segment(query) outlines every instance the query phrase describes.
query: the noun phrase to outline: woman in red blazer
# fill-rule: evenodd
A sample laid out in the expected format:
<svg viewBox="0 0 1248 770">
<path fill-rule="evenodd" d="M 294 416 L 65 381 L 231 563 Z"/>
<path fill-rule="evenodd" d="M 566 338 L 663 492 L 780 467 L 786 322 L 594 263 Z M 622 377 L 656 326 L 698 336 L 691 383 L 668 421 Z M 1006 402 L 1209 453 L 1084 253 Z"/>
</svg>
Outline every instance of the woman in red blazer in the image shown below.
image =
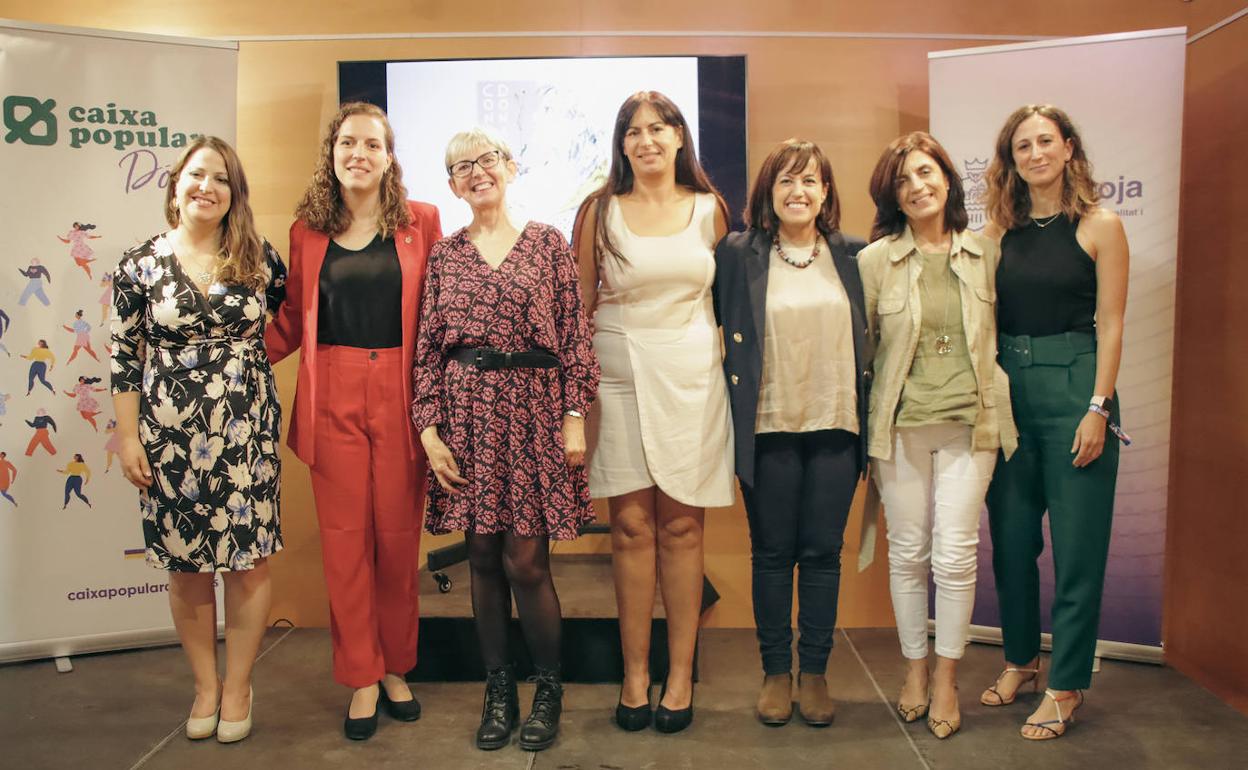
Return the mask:
<svg viewBox="0 0 1248 770">
<path fill-rule="evenodd" d="M 439 214 L 434 206 L 407 200 L 394 150 L 394 135 L 384 112 L 373 104 L 345 103 L 330 122 L 313 177 L 298 206 L 290 234 L 290 272 L 287 298 L 266 333 L 267 354 L 273 363 L 301 348 L 295 404 L 287 443 L 311 470 L 330 605 L 335 680 L 355 690 L 343 728 L 348 738 L 364 741 L 376 731 L 378 701 L 396 720 L 415 721 L 421 710 L 403 677 L 416 663 L 418 620 L 418 553 L 425 487 L 424 454 L 407 411 L 413 395 L 411 376 L 422 289 L 429 247 L 441 237 Z"/>
</svg>

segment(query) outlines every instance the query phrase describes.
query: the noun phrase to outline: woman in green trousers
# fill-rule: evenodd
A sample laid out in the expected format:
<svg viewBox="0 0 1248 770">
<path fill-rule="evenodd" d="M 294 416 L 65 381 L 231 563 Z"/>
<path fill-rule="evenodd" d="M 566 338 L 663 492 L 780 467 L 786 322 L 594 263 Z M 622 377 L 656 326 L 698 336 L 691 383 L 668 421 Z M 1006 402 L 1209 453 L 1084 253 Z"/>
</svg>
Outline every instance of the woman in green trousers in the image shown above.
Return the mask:
<svg viewBox="0 0 1248 770">
<path fill-rule="evenodd" d="M 997 276 L 1000 363 L 1010 377 L 1013 410 L 1019 433 L 1019 448 L 1009 461 L 999 458 L 987 499 L 1006 664 L 1001 676 L 980 697 L 985 706 L 1003 706 L 1012 703 L 1023 684 L 1038 688 L 1040 632 L 1038 557 L 1043 549 L 1042 518 L 1048 511 L 1056 580 L 1052 617 L 1052 655 L 1045 697 L 1020 730 L 1024 739 L 1041 740 L 1061 737 L 1083 702 L 1082 690 L 1089 686 L 1095 650 L 1121 440 L 1115 384 L 1121 356 L 1129 255 L 1123 224 L 1115 213 L 1099 206 L 1090 164 L 1077 131 L 1067 114 L 1049 105 L 1027 105 L 1013 112 L 999 134 L 989 176 L 987 235 L 1001 240 L 1001 260 Z"/>
</svg>

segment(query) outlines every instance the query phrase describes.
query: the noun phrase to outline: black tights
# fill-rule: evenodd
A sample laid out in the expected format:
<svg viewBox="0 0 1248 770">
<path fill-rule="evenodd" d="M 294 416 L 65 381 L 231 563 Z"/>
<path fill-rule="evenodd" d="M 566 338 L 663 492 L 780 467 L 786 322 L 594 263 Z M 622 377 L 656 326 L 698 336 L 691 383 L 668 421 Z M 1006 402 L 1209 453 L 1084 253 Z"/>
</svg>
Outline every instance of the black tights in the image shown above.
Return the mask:
<svg viewBox="0 0 1248 770">
<path fill-rule="evenodd" d="M 510 533 L 482 534 L 466 533 L 472 581 L 472 603 L 483 663 L 488 671 L 508 663 L 508 630 L 511 612 L 511 598 L 514 593 L 521 627 L 533 662 L 538 667 L 550 670 L 557 669 L 560 662 L 561 610 L 551 577 L 547 537 L 520 537 Z"/>
</svg>

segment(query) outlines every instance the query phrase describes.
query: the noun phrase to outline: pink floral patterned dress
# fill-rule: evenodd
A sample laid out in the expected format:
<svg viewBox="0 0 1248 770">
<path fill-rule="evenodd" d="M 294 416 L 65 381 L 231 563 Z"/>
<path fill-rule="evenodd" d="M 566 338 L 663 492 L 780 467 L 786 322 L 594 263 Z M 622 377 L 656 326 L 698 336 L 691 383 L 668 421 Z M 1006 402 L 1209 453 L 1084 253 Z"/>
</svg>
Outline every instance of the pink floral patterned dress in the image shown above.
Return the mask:
<svg viewBox="0 0 1248 770">
<path fill-rule="evenodd" d="M 600 374 L 582 304 L 575 260 L 563 235 L 550 225 L 528 223 L 504 261 L 495 269 L 488 265 L 462 229 L 436 243 L 430 251 L 414 370 L 413 419 L 418 431 L 435 424 L 469 484 L 453 496 L 445 493 L 429 470 L 426 528 L 434 534 L 459 531 L 573 539 L 581 525 L 594 519 L 585 466 L 569 467 L 564 456 L 561 427 L 565 410 L 585 412 L 595 396 Z M 545 349 L 559 358 L 560 367 L 483 370 L 446 358 L 455 347 L 489 347 L 511 352 Z"/>
</svg>

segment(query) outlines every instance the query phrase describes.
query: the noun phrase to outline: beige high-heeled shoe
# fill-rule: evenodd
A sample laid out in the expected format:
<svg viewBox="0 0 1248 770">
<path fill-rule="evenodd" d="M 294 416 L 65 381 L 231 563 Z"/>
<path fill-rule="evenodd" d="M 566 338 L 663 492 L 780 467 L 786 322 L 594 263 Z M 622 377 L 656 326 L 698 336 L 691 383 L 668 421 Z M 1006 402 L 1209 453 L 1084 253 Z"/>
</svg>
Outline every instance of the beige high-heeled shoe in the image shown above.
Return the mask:
<svg viewBox="0 0 1248 770">
<path fill-rule="evenodd" d="M 240 721 L 218 720 L 216 735 L 219 743 L 231 743 L 243 740 L 249 735 L 252 727 L 252 715 L 254 704 L 254 692 L 249 686 L 249 702 L 247 715 Z"/>
<path fill-rule="evenodd" d="M 1020 731 L 1020 735 L 1025 739 L 1033 741 L 1055 739 L 1063 736 L 1069 726 L 1075 724 L 1075 712 L 1085 703 L 1082 690 L 1076 690 L 1063 697 L 1057 697 L 1051 689 L 1046 689 L 1045 696 L 1054 702 L 1057 715 L 1057 719 L 1038 722 L 1026 721 Z M 1047 732 L 1038 735 L 1030 735 L 1022 731 L 1028 727 L 1039 728 Z M 1076 700 L 1064 716 L 1062 712 L 1062 701 Z"/>
<path fill-rule="evenodd" d="M 185 733 L 187 738 L 191 740 L 202 740 L 213 736 L 217 730 L 220 710 L 218 705 L 218 709 L 211 715 L 206 717 L 188 717 L 185 726 Z"/>
</svg>

